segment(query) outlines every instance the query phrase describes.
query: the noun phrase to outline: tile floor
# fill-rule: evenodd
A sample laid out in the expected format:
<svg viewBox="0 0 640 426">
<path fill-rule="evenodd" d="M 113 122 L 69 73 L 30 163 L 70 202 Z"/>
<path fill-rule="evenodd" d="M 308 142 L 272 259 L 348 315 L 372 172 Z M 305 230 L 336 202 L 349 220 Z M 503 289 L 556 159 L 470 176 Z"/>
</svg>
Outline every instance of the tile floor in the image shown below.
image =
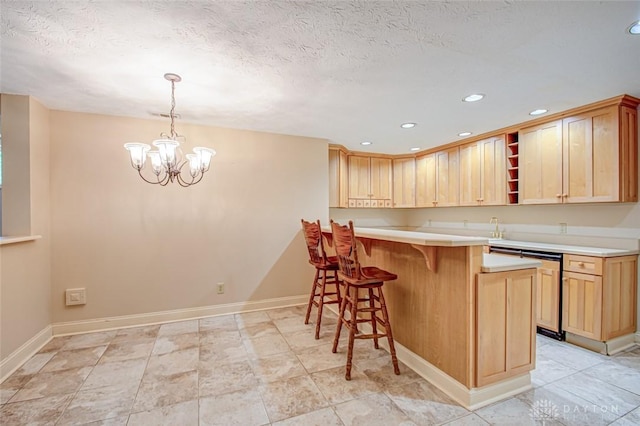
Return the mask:
<svg viewBox="0 0 640 426">
<path fill-rule="evenodd" d="M 357 341 L 352 382 L 344 381 L 345 341 L 341 342 L 338 354 L 330 353 L 336 318 L 329 311 L 324 319 L 320 341 L 313 338 L 315 325 L 303 325 L 305 307 L 296 307 L 55 338 L 0 385 L 0 425 L 68 424 L 121 425 L 324 425 L 485 425 L 489 424 L 510 425 L 543 424 L 552 425 L 640 425 L 640 348 L 635 348 L 610 358 L 539 336 L 537 368 L 532 374 L 534 389 L 503 401 L 471 412 L 458 405 L 432 385 L 404 366 L 400 377 L 393 374 L 389 355 L 383 350 L 375 350 L 369 341 Z"/>
</svg>

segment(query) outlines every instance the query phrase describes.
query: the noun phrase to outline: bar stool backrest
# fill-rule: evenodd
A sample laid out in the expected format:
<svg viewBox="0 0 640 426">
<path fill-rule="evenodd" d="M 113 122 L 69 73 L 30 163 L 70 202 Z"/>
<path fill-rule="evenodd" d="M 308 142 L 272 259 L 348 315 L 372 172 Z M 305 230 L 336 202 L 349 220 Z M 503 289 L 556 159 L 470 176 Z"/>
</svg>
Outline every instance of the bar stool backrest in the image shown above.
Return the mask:
<svg viewBox="0 0 640 426">
<path fill-rule="evenodd" d="M 335 251 L 338 259 L 339 269 L 344 276 L 357 280 L 361 279 L 361 272 L 357 254 L 357 248 L 353 225 L 353 221 L 349 221 L 349 225 L 341 225 L 331 220 L 331 225 Z"/>
<path fill-rule="evenodd" d="M 317 265 L 328 263 L 322 239 L 322 235 L 320 221 L 314 222 L 308 222 L 302 219 L 302 227 L 310 258 L 310 263 Z"/>
</svg>

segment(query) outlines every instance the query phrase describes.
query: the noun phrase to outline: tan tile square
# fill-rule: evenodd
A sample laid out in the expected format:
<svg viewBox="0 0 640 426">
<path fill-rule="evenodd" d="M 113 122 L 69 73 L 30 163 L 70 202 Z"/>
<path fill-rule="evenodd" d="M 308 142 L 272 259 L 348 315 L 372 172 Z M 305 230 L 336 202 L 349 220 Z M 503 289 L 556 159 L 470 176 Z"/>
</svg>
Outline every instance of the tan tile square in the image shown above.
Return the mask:
<svg viewBox="0 0 640 426">
<path fill-rule="evenodd" d="M 41 372 L 49 372 L 81 367 L 87 367 L 94 366 L 98 361 L 107 348 L 107 345 L 87 348 L 62 351 L 56 353 L 48 363 L 42 368 Z"/>
<path fill-rule="evenodd" d="M 416 373 L 407 367 L 403 363 L 398 362 L 400 370 L 400 375 L 395 375 L 391 357 L 381 357 L 356 363 L 354 362 L 356 369 L 362 372 L 373 381 L 378 384 L 381 388 L 386 389 L 393 387 L 406 385 L 423 379 Z"/>
<path fill-rule="evenodd" d="M 0 408 L 0 423 L 4 425 L 25 425 L 48 424 L 54 424 L 62 414 L 65 408 L 74 395 L 72 394 L 65 394 L 6 404 Z"/>
<path fill-rule="evenodd" d="M 39 373 L 33 376 L 31 380 L 24 385 L 10 400 L 10 402 L 15 402 L 57 395 L 70 394 L 77 391 L 91 371 L 93 367 L 78 368 L 45 373 Z"/>
<path fill-rule="evenodd" d="M 183 333 L 185 334 L 180 334 L 161 336 L 157 337 L 152 353 L 152 355 L 166 354 L 167 353 L 189 349 L 198 347 L 200 343 L 198 333 Z"/>
<path fill-rule="evenodd" d="M 199 373 L 199 393 L 200 397 L 213 396 L 257 387 L 258 381 L 252 370 L 251 366 L 248 361 L 240 361 L 242 362 L 231 363 L 220 365 L 214 365 L 208 368 L 207 364 L 202 364 Z"/>
<path fill-rule="evenodd" d="M 147 376 L 169 376 L 190 371 L 197 371 L 199 366 L 199 349 L 197 348 L 188 349 L 159 355 L 152 355 L 149 359 L 145 373 L 145 381 Z"/>
<path fill-rule="evenodd" d="M 263 382 L 276 381 L 308 374 L 307 372 L 296 356 L 293 352 L 285 352 L 271 356 L 253 359 L 250 362 L 256 377 Z"/>
<path fill-rule="evenodd" d="M 371 394 L 383 392 L 382 390 L 376 383 L 372 381 L 364 374 L 354 369 L 351 373 L 351 381 L 345 380 L 345 366 L 321 371 L 311 374 L 311 377 L 330 404 L 337 404 Z"/>
<path fill-rule="evenodd" d="M 331 369 L 342 366 L 346 366 L 346 353 L 339 351 L 336 353 L 332 353 L 332 343 L 329 343 L 297 351 L 298 358 L 304 366 L 308 373 L 312 373 L 323 370 Z"/>
<path fill-rule="evenodd" d="M 417 424 L 439 424 L 457 419 L 470 414 L 468 410 L 461 406 L 437 388 L 424 380 L 421 380 L 404 386 L 388 388 L 385 393 L 395 404 Z"/>
<path fill-rule="evenodd" d="M 70 337 L 62 347 L 61 350 L 65 351 L 68 350 L 86 348 L 98 346 L 103 346 L 109 344 L 117 334 L 117 331 L 113 330 L 114 331 L 109 331 L 90 333 L 75 335 Z"/>
<path fill-rule="evenodd" d="M 243 343 L 247 352 L 251 358 L 255 358 L 273 355 L 279 353 L 291 351 L 290 350 L 289 346 L 281 335 L 271 335 L 252 339 L 244 339 Z"/>
<path fill-rule="evenodd" d="M 236 314 L 234 316 L 237 324 L 240 329 L 263 322 L 268 322 L 272 320 L 265 311 L 257 311 L 255 312 L 251 312 Z"/>
<path fill-rule="evenodd" d="M 43 366 L 44 367 L 56 354 L 55 350 L 50 352 L 38 353 L 33 356 L 20 367 L 13 375 L 32 375 L 40 372 Z"/>
<path fill-rule="evenodd" d="M 151 325 L 149 326 L 136 327 L 121 329 L 119 330 L 114 338 L 111 343 L 120 343 L 128 341 L 146 339 L 155 339 L 157 336 L 161 325 Z"/>
<path fill-rule="evenodd" d="M 86 423 L 108 419 L 121 416 L 128 414 L 136 396 L 138 386 L 136 382 L 134 385 L 124 386 L 116 385 L 84 390 L 80 390 L 75 396 L 66 409 L 59 422 L 62 424 L 67 424 L 71 423 L 78 424 Z"/>
<path fill-rule="evenodd" d="M 254 325 L 247 326 L 239 331 L 243 338 L 257 338 L 267 336 L 279 335 L 280 333 L 276 327 L 272 322 L 264 322 Z"/>
<path fill-rule="evenodd" d="M 205 363 L 214 366 L 218 364 L 231 363 L 248 360 L 248 354 L 243 343 L 239 341 L 240 342 L 228 343 L 216 343 L 201 345 L 199 355 L 201 363 Z"/>
<path fill-rule="evenodd" d="M 115 342 L 110 344 L 99 361 L 99 364 L 142 358 L 148 358 L 152 350 L 155 343 L 155 338 L 141 338 L 143 339 Z"/>
<path fill-rule="evenodd" d="M 180 373 L 174 373 L 164 376 L 145 376 L 139 388 L 135 402 L 132 409 L 132 413 L 152 410 L 158 408 L 191 400 L 198 398 L 198 371 L 188 371 Z"/>
<path fill-rule="evenodd" d="M 74 336 L 62 336 L 58 337 L 54 337 L 45 345 L 38 352 L 40 355 L 41 353 L 56 352 L 62 349 L 62 347 Z"/>
<path fill-rule="evenodd" d="M 0 405 L 4 404 L 10 400 L 28 381 L 30 381 L 33 375 L 17 375 L 16 372 L 0 384 Z"/>
<path fill-rule="evenodd" d="M 261 385 L 260 392 L 268 414 L 271 421 L 273 422 L 300 415 L 326 407 L 329 404 L 313 381 L 309 376 L 301 376 L 275 382 L 271 382 Z"/>
<path fill-rule="evenodd" d="M 189 320 L 187 321 L 181 321 L 163 324 L 160 327 L 158 333 L 158 337 L 172 335 L 190 333 L 197 333 L 199 330 L 199 320 Z"/>
<path fill-rule="evenodd" d="M 239 330 L 235 329 L 236 330 L 211 330 L 205 331 L 200 333 L 200 345 L 213 344 L 219 344 L 224 345 L 240 343 L 242 342 L 242 338 Z"/>
<path fill-rule="evenodd" d="M 127 426 L 169 425 L 188 426 L 198 426 L 199 409 L 198 400 L 192 400 L 145 411 L 131 414 L 128 421 Z"/>
<path fill-rule="evenodd" d="M 124 361 L 120 361 L 101 364 L 95 366 L 80 389 L 84 390 L 100 387 L 117 385 L 121 386 L 139 384 L 143 376 L 147 363 L 146 359 L 141 358 Z"/>
<path fill-rule="evenodd" d="M 286 318 L 290 318 L 294 317 L 301 318 L 304 322 L 304 318 L 306 313 L 307 305 L 303 305 L 293 306 L 287 307 L 274 309 L 267 311 L 267 315 L 273 320 L 278 320 Z"/>
<path fill-rule="evenodd" d="M 199 329 L 200 333 L 211 331 L 231 331 L 238 330 L 238 326 L 233 315 L 225 315 L 223 316 L 218 316 L 200 319 L 199 322 Z"/>
<path fill-rule="evenodd" d="M 272 423 L 273 426 L 344 426 L 344 425 L 332 408 L 324 408 L 322 409 L 284 420 Z"/>
<path fill-rule="evenodd" d="M 403 426 L 415 425 L 386 395 L 377 393 L 336 405 L 334 408 L 337 414 L 345 425 L 351 425 L 356 426 L 360 425 L 373 426 L 404 425 Z"/>
<path fill-rule="evenodd" d="M 224 394 L 214 397 L 200 398 L 200 426 L 219 426 L 242 425 L 242 426 L 265 425 L 269 424 L 269 419 L 259 392 L 254 389 Z"/>
</svg>

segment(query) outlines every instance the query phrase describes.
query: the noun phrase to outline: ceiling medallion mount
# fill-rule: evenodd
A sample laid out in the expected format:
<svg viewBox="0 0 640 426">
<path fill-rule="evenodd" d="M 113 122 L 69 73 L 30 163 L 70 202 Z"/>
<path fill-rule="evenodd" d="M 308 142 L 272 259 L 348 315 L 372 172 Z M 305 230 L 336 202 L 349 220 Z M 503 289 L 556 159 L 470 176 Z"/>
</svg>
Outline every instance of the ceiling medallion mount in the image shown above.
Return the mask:
<svg viewBox="0 0 640 426">
<path fill-rule="evenodd" d="M 135 142 L 123 144 L 125 148 L 129 151 L 132 167 L 137 170 L 141 178 L 147 183 L 165 186 L 169 183 L 177 182 L 180 186 L 187 187 L 198 183 L 202 180 L 204 173 L 209 170 L 212 157 L 216 155 L 216 151 L 206 147 L 195 147 L 192 153 L 183 156 L 178 138 L 184 142 L 186 138 L 175 131 L 175 119 L 177 115 L 175 111 L 175 83 L 182 81 L 179 75 L 172 73 L 165 73 L 164 78 L 171 82 L 171 109 L 169 114 L 170 122 L 170 134 L 160 133 L 161 139 L 155 140 L 151 144 L 158 149 L 151 151 L 151 146 L 144 143 Z M 156 176 L 148 178 L 143 175 L 142 171 L 146 163 L 147 156 L 151 162 L 151 173 Z M 183 167 L 188 164 L 190 170 L 183 175 Z"/>
</svg>

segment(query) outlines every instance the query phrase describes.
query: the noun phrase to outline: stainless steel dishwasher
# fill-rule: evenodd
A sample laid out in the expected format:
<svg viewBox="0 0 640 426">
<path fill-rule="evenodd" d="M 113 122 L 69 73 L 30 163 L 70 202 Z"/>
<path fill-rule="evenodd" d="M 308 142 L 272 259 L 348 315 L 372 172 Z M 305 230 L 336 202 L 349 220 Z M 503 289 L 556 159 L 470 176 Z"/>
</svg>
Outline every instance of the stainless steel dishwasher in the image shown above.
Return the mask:
<svg viewBox="0 0 640 426">
<path fill-rule="evenodd" d="M 562 328 L 562 253 L 547 252 L 506 247 L 502 247 L 498 245 L 490 245 L 490 252 L 498 254 L 516 256 L 524 258 L 534 258 L 543 262 L 542 267 L 538 267 L 536 295 L 536 325 L 538 333 L 557 340 L 565 340 L 565 333 Z"/>
</svg>

